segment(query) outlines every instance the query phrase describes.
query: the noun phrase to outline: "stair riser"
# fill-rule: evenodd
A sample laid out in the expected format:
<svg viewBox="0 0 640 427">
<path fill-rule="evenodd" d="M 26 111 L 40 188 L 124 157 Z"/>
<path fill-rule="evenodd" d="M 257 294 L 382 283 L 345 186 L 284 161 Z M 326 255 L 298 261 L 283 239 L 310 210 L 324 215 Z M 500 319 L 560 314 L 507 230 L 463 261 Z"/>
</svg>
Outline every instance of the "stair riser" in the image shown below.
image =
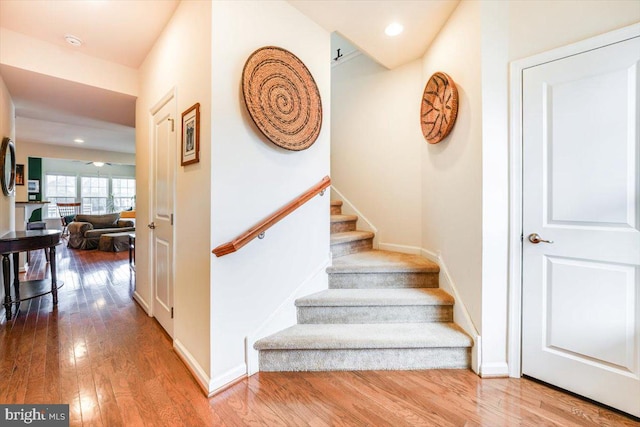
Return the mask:
<svg viewBox="0 0 640 427">
<path fill-rule="evenodd" d="M 259 365 L 260 371 L 321 371 L 344 370 L 404 370 L 427 369 L 465 369 L 469 367 L 471 362 L 471 353 L 470 348 L 403 348 L 399 349 L 353 349 L 331 350 L 263 350 L 259 352 Z"/>
<path fill-rule="evenodd" d="M 362 289 L 385 288 L 437 288 L 439 285 L 439 273 L 328 273 L 329 289 Z"/>
<path fill-rule="evenodd" d="M 334 258 L 354 253 L 359 252 L 370 250 L 373 248 L 373 238 L 357 240 L 354 241 L 341 243 L 331 244 L 331 251 Z"/>
<path fill-rule="evenodd" d="M 411 323 L 434 322 L 453 322 L 453 306 L 436 305 L 423 306 L 414 305 L 410 306 L 367 306 L 313 307 L 297 307 L 298 324 L 328 324 L 379 323 Z"/>
<path fill-rule="evenodd" d="M 335 233 L 351 231 L 355 231 L 356 229 L 356 224 L 357 220 L 352 220 L 354 221 L 347 221 L 337 222 L 331 223 L 330 230 L 331 233 Z"/>
<path fill-rule="evenodd" d="M 338 215 L 342 214 L 342 210 L 341 206 L 331 206 L 330 209 L 330 214 L 334 215 Z"/>
</svg>

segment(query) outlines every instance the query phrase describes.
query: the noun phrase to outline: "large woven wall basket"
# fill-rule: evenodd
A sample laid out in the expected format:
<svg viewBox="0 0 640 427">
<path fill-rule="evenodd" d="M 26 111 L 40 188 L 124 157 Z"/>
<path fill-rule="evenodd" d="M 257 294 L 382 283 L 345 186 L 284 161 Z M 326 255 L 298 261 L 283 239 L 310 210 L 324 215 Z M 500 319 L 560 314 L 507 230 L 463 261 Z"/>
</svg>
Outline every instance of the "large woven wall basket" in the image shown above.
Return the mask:
<svg viewBox="0 0 640 427">
<path fill-rule="evenodd" d="M 455 84 L 452 78 L 444 72 L 436 72 L 431 76 L 426 85 L 423 94 L 421 106 L 420 117 L 421 127 L 423 135 L 428 143 L 435 144 L 443 140 L 451 131 L 456 121 L 458 109 L 458 92 Z"/>
<path fill-rule="evenodd" d="M 250 55 L 244 67 L 242 79 L 242 88 L 246 107 L 252 119 L 260 131 L 273 143 L 288 150 L 299 151 L 309 148 L 316 140 L 320 132 L 322 123 L 322 105 L 318 88 L 310 72 L 300 59 L 290 52 L 279 47 L 267 46 L 257 50 Z"/>
</svg>

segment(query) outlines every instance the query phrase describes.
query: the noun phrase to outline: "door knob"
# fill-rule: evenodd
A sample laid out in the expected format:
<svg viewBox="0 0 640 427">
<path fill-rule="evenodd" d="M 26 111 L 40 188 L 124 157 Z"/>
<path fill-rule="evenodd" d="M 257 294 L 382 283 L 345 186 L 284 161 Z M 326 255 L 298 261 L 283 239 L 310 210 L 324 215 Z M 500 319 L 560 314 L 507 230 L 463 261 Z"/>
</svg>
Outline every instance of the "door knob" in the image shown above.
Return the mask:
<svg viewBox="0 0 640 427">
<path fill-rule="evenodd" d="M 536 244 L 543 243 L 547 243 L 551 244 L 554 243 L 553 241 L 549 240 L 545 240 L 540 237 L 537 233 L 533 233 L 528 236 L 528 240 L 532 243 Z"/>
<path fill-rule="evenodd" d="M 148 226 L 148 228 L 153 229 L 157 228 L 156 227 L 155 223 L 153 222 L 152 222 L 146 226 Z"/>
</svg>

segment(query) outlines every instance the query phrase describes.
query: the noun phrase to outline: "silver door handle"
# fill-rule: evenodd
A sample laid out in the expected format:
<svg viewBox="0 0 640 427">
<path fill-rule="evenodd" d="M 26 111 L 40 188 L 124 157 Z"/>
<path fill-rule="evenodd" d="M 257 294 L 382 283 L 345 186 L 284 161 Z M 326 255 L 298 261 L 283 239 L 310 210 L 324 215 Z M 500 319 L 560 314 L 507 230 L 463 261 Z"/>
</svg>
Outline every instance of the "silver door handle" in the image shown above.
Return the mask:
<svg viewBox="0 0 640 427">
<path fill-rule="evenodd" d="M 533 233 L 528 236 L 528 240 L 532 243 L 534 244 L 545 243 L 553 244 L 554 242 L 550 240 L 545 240 L 540 237 L 537 233 Z"/>
<path fill-rule="evenodd" d="M 147 225 L 149 229 L 155 229 L 156 227 L 155 223 L 153 222 L 151 222 L 151 223 Z"/>
</svg>

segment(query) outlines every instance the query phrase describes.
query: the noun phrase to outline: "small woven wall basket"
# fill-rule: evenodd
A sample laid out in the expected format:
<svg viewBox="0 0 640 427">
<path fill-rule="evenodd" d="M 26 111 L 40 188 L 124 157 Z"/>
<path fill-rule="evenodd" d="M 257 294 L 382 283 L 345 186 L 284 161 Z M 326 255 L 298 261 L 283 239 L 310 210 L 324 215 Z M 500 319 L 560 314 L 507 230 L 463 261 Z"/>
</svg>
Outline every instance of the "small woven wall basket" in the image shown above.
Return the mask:
<svg viewBox="0 0 640 427">
<path fill-rule="evenodd" d="M 290 52 L 278 47 L 268 46 L 259 49 L 252 53 L 245 64 L 242 79 L 242 88 L 246 107 L 252 119 L 260 131 L 273 143 L 288 150 L 297 151 L 309 148 L 316 140 L 320 132 L 322 123 L 322 105 L 318 88 L 310 72 L 300 59 Z"/>
<path fill-rule="evenodd" d="M 431 76 L 426 85 L 423 94 L 420 115 L 420 120 L 422 132 L 427 142 L 431 144 L 435 144 L 443 140 L 451 131 L 456 121 L 458 108 L 458 94 L 456 86 L 452 78 L 443 72 L 436 72 Z"/>
</svg>

